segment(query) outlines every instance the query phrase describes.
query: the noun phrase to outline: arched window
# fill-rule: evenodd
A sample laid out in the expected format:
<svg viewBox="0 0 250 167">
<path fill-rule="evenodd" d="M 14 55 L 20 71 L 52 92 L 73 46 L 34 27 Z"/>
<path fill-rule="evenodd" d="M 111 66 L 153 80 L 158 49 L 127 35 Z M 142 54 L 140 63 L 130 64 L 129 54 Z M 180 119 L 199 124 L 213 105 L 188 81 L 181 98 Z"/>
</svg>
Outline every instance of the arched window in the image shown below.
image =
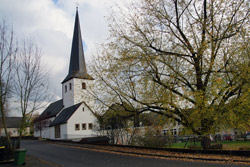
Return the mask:
<svg viewBox="0 0 250 167">
<path fill-rule="evenodd" d="M 65 85 L 65 94 L 67 91 L 67 85 Z"/>
<path fill-rule="evenodd" d="M 86 89 L 86 83 L 83 82 L 82 85 L 82 89 Z"/>
</svg>

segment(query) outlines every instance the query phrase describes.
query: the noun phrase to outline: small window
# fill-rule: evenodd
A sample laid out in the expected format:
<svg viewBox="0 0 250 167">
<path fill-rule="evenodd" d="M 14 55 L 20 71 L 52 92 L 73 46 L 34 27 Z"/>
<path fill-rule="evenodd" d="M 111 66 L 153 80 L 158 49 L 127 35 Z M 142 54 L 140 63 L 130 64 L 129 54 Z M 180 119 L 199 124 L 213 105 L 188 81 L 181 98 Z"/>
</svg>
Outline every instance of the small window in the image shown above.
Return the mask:
<svg viewBox="0 0 250 167">
<path fill-rule="evenodd" d="M 86 83 L 83 82 L 82 85 L 82 89 L 86 89 Z"/>
<path fill-rule="evenodd" d="M 93 129 L 93 124 L 91 123 L 88 124 L 88 128 L 89 130 Z"/>
<path fill-rule="evenodd" d="M 177 130 L 175 129 L 173 129 L 173 135 L 176 135 L 177 134 Z"/>
<path fill-rule="evenodd" d="M 65 85 L 65 94 L 67 91 L 67 85 Z"/>
<path fill-rule="evenodd" d="M 69 86 L 69 90 L 73 89 L 72 88 L 72 84 L 70 82 Z"/>
<path fill-rule="evenodd" d="M 83 106 L 82 111 L 84 111 L 84 107 Z"/>
<path fill-rule="evenodd" d="M 167 135 L 167 130 L 163 130 L 163 134 L 166 135 Z"/>
<path fill-rule="evenodd" d="M 75 130 L 80 130 L 80 125 L 79 124 L 75 124 Z"/>
<path fill-rule="evenodd" d="M 83 123 L 82 126 L 82 130 L 86 130 L 86 123 Z"/>
</svg>

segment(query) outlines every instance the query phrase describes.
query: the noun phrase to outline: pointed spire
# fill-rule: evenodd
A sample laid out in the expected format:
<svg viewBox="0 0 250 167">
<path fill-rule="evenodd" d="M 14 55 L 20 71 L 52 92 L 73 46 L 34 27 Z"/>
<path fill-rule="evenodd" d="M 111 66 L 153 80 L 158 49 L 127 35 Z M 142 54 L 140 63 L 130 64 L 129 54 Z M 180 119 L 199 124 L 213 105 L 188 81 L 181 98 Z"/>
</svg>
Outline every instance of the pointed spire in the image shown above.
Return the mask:
<svg viewBox="0 0 250 167">
<path fill-rule="evenodd" d="M 78 7 L 76 7 L 76 13 L 74 29 L 72 44 L 71 53 L 69 70 L 68 74 L 62 83 L 63 83 L 73 78 L 79 78 L 84 79 L 93 80 L 93 79 L 87 72 L 84 55 L 82 41 L 80 26 L 79 18 L 78 13 Z"/>
</svg>

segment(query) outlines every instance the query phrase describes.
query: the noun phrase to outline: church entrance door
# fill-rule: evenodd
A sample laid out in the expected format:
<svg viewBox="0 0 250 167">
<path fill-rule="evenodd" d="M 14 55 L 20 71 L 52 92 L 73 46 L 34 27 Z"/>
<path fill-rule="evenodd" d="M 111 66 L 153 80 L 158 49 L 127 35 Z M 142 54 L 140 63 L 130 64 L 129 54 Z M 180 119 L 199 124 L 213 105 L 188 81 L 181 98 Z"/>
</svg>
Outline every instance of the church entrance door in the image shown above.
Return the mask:
<svg viewBox="0 0 250 167">
<path fill-rule="evenodd" d="M 60 138 L 61 137 L 60 130 L 60 125 L 56 125 L 55 128 L 55 138 Z"/>
</svg>

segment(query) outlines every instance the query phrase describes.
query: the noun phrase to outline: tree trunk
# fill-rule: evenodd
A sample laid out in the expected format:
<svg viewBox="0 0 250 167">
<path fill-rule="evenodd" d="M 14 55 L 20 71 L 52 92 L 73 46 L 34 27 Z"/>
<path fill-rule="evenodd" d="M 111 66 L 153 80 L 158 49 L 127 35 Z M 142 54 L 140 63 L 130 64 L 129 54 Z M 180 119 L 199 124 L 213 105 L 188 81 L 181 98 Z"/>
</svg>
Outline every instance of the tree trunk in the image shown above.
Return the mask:
<svg viewBox="0 0 250 167">
<path fill-rule="evenodd" d="M 10 136 L 7 130 L 6 121 L 6 119 L 4 109 L 2 102 L 1 104 L 2 118 L 2 120 L 5 132 L 6 138 L 7 138 L 8 146 L 12 151 L 13 149 L 11 142 Z"/>
</svg>

